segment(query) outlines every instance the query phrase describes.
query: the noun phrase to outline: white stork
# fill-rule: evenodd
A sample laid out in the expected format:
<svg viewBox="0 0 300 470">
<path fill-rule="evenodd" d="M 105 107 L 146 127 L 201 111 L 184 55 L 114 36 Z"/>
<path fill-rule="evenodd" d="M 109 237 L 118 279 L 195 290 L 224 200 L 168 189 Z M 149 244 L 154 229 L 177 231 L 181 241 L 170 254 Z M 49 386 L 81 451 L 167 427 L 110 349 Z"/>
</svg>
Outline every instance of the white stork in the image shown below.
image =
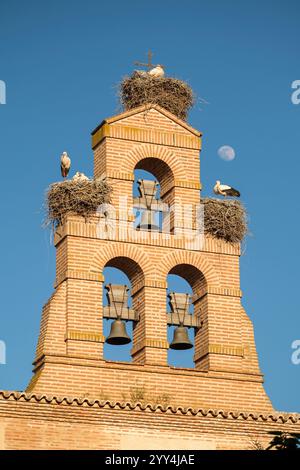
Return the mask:
<svg viewBox="0 0 300 470">
<path fill-rule="evenodd" d="M 214 192 L 215 194 L 225 196 L 223 197 L 229 196 L 240 197 L 240 192 L 232 187 L 227 185 L 221 184 L 221 183 L 218 179 L 214 187 Z"/>
<path fill-rule="evenodd" d="M 148 73 L 150 76 L 158 78 L 164 77 L 164 67 L 161 65 L 157 65 L 157 66 L 150 70 Z"/>
<path fill-rule="evenodd" d="M 68 152 L 63 152 L 61 156 L 60 163 L 61 161 L 61 174 L 63 178 L 66 178 L 69 172 L 71 165 L 71 160 L 67 153 Z"/>
<path fill-rule="evenodd" d="M 77 173 L 73 176 L 72 180 L 80 182 L 83 181 L 89 181 L 89 179 L 85 174 L 80 172 L 75 172 Z"/>
</svg>

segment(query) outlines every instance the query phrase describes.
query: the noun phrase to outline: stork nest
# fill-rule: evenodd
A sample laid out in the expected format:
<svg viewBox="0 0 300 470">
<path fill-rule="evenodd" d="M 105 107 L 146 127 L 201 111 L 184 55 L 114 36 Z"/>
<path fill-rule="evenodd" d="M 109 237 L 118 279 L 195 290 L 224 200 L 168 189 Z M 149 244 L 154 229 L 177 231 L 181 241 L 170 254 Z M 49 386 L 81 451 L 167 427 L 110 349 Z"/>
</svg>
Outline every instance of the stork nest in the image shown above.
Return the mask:
<svg viewBox="0 0 300 470">
<path fill-rule="evenodd" d="M 119 91 L 119 99 L 125 111 L 146 104 L 156 104 L 164 108 L 183 120 L 186 120 L 188 111 L 194 104 L 195 100 L 193 92 L 190 86 L 186 83 L 178 79 L 166 77 L 154 77 L 144 72 L 135 72 L 129 77 L 125 77 L 120 84 Z"/>
<path fill-rule="evenodd" d="M 51 184 L 46 192 L 46 217 L 45 224 L 46 226 L 51 225 L 55 228 L 62 223 L 63 219 L 66 214 L 77 215 L 87 218 L 95 213 L 101 204 L 110 202 L 110 196 L 112 189 L 105 180 L 99 178 L 82 181 L 74 180 L 68 180 Z"/>
<path fill-rule="evenodd" d="M 200 200 L 204 205 L 204 231 L 215 238 L 224 240 L 230 243 L 238 243 L 243 240 L 248 231 L 247 216 L 246 210 L 242 203 L 234 199 L 222 200 L 214 198 L 205 198 Z"/>
</svg>

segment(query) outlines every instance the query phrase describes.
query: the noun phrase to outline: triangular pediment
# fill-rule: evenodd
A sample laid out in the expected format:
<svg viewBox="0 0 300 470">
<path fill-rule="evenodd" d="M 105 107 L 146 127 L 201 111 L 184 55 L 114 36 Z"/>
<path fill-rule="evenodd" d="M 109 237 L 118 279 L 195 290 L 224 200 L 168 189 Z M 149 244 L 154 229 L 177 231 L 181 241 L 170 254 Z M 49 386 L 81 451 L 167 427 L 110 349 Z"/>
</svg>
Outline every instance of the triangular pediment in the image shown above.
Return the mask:
<svg viewBox="0 0 300 470">
<path fill-rule="evenodd" d="M 174 125 L 182 132 L 196 136 L 201 137 L 202 133 L 195 129 L 187 123 L 162 107 L 155 104 L 146 104 L 121 113 L 106 119 L 102 121 L 100 125 L 92 132 L 92 135 L 96 133 L 104 124 L 114 125 L 115 124 L 119 124 L 132 125 L 139 124 L 146 127 L 150 125 L 159 126 L 162 124 L 165 129 L 174 131 Z M 159 115 L 160 123 L 156 120 Z"/>
</svg>

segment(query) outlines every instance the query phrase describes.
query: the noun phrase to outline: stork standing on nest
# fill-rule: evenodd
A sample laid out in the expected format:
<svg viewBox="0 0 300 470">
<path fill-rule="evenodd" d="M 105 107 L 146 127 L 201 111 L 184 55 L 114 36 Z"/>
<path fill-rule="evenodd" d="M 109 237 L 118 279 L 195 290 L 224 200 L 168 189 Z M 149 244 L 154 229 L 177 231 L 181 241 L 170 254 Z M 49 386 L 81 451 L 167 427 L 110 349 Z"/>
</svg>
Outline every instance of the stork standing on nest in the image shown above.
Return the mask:
<svg viewBox="0 0 300 470">
<path fill-rule="evenodd" d="M 218 179 L 214 187 L 214 192 L 215 194 L 225 196 L 223 197 L 229 196 L 240 197 L 240 192 L 234 188 L 230 186 L 222 184 L 221 183 Z"/>
<path fill-rule="evenodd" d="M 61 174 L 63 178 L 65 178 L 67 177 L 70 170 L 71 164 L 71 160 L 67 153 L 68 152 L 63 152 L 61 156 L 60 162 L 61 164 Z"/>
</svg>

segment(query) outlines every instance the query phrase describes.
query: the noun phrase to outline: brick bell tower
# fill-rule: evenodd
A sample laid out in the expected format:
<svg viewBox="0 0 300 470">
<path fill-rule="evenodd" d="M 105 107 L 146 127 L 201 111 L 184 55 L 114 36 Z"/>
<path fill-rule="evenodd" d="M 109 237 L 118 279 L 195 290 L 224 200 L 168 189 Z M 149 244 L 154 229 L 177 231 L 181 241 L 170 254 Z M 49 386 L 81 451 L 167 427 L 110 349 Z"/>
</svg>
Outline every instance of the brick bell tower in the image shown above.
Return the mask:
<svg viewBox="0 0 300 470">
<path fill-rule="evenodd" d="M 258 363 L 251 321 L 242 307 L 239 268 L 240 246 L 205 236 L 201 246 L 186 242 L 185 232 L 196 233 L 196 214 L 200 201 L 200 167 L 201 133 L 158 105 L 145 105 L 104 120 L 92 133 L 92 146 L 94 153 L 94 176 L 105 177 L 113 189 L 111 203 L 115 210 L 112 216 L 110 211 L 101 213 L 87 221 L 78 216 L 68 216 L 55 234 L 57 261 L 55 291 L 43 309 L 41 327 L 34 365 L 34 374 L 26 392 L 99 398 L 102 393 L 111 400 L 120 401 L 138 383 L 169 397 L 173 405 L 264 412 L 271 412 L 273 408 L 263 388 L 263 379 Z M 116 318 L 113 307 L 103 307 L 103 269 L 108 266 L 122 270 L 131 281 L 132 308 L 125 308 L 125 315 L 134 322 L 131 362 L 106 361 L 103 356 L 103 317 Z M 190 283 L 193 293 L 191 300 L 195 311 L 186 321 L 185 325 L 193 327 L 195 332 L 194 369 L 170 367 L 167 362 L 167 329 L 170 318 L 166 308 L 167 274 L 177 274 Z M 140 203 L 133 195 L 134 169 L 150 171 L 160 184 L 160 205 L 173 208 L 168 231 L 143 230 L 135 228 L 132 208 Z M 191 207 L 192 218 L 183 217 L 182 207 Z"/>
</svg>

